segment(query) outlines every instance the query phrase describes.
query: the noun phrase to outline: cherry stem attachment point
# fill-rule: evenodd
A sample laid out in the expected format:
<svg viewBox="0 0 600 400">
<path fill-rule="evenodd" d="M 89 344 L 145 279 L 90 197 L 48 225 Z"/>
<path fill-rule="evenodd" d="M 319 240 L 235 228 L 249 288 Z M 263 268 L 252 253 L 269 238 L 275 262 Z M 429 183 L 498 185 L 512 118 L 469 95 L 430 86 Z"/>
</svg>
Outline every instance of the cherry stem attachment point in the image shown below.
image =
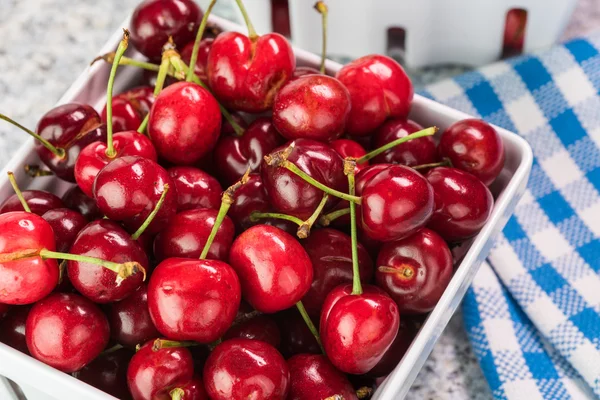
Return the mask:
<svg viewBox="0 0 600 400">
<path fill-rule="evenodd" d="M 173 388 L 169 393 L 171 400 L 184 400 L 185 392 L 183 389 L 179 388 Z"/>
<path fill-rule="evenodd" d="M 55 174 L 51 171 L 46 170 L 42 169 L 39 165 L 33 165 L 27 164 L 24 166 L 24 170 L 27 175 L 33 178 L 41 177 L 46 176 L 52 176 Z"/>
<path fill-rule="evenodd" d="M 58 157 L 64 159 L 66 156 L 66 151 L 62 148 L 58 148 L 53 145 L 47 140 L 43 138 L 38 134 L 30 130 L 12 119 L 8 117 L 3 114 L 0 114 L 0 119 L 6 121 L 15 126 L 19 128 L 42 143 L 43 146 L 51 152 Z"/>
<path fill-rule="evenodd" d="M 189 64 L 189 66 L 195 66 L 198 56 L 200 44 L 202 37 L 204 33 L 209 16 L 217 0 L 212 0 L 205 11 L 196 35 Z M 191 82 L 194 74 L 194 67 L 189 68 L 186 76 L 186 81 Z"/>
<path fill-rule="evenodd" d="M 236 0 L 236 2 L 240 11 L 242 15 L 248 30 L 248 36 L 251 41 L 255 41 L 258 37 L 258 35 L 256 32 L 250 19 L 246 9 L 242 1 L 243 0 Z"/>
<path fill-rule="evenodd" d="M 169 184 L 164 184 L 163 191 L 157 203 L 152 211 L 146 218 L 143 223 L 136 231 L 136 232 L 131 235 L 131 239 L 136 240 L 142 235 L 147 228 L 152 222 L 157 214 L 160 210 L 165 200 L 167 194 L 170 188 Z"/>
<path fill-rule="evenodd" d="M 24 210 L 29 213 L 31 213 L 31 210 L 26 201 L 17 183 L 13 172 L 9 171 L 8 170 L 7 175 L 12 187 Z"/>
<path fill-rule="evenodd" d="M 352 258 L 353 280 L 353 284 L 352 295 L 359 295 L 363 293 L 362 286 L 360 279 L 360 274 L 358 258 L 358 248 L 356 214 L 356 204 L 350 202 L 350 216 L 351 222 L 350 226 L 351 232 L 351 250 Z M 354 195 L 355 191 L 355 178 L 354 173 L 356 166 L 356 160 L 349 158 L 344 161 L 344 171 L 348 178 L 349 190 L 350 195 Z"/>
<path fill-rule="evenodd" d="M 372 151 L 357 159 L 357 163 L 361 164 L 394 147 L 405 142 L 419 138 L 427 136 L 432 136 L 437 132 L 438 128 L 434 126 L 434 127 L 427 128 L 404 137 L 397 139 L 378 148 Z"/>
<path fill-rule="evenodd" d="M 321 57 L 320 72 L 325 75 L 325 65 L 327 53 L 327 24 L 328 8 L 323 1 L 317 1 L 314 7 L 322 16 L 322 52 Z"/>
<path fill-rule="evenodd" d="M 329 198 L 328 194 L 324 193 L 321 201 L 311 216 L 306 220 L 301 223 L 297 231 L 297 235 L 300 239 L 304 239 L 308 237 L 310 233 L 311 228 L 318 218 L 326 204 Z"/>
<path fill-rule="evenodd" d="M 444 160 L 440 162 L 423 164 L 410 167 L 412 168 L 416 170 L 417 170 L 440 167 L 452 167 L 452 164 L 449 158 L 444 158 Z"/>
<path fill-rule="evenodd" d="M 152 349 L 155 352 L 162 349 L 169 348 L 194 347 L 199 345 L 198 343 L 191 341 L 177 341 L 162 339 L 157 339 L 153 342 Z"/>
<path fill-rule="evenodd" d="M 250 221 L 255 222 L 261 219 L 273 218 L 278 219 L 286 220 L 294 223 L 300 226 L 305 222 L 299 218 L 287 214 L 279 213 L 263 213 L 255 211 L 250 214 Z"/>
<path fill-rule="evenodd" d="M 315 338 L 322 352 L 325 353 L 321 340 L 319 333 L 307 312 L 301 300 L 296 303 L 296 306 L 307 326 Z"/>
<path fill-rule="evenodd" d="M 410 266 L 405 265 L 401 265 L 402 268 L 393 268 L 386 266 L 379 266 L 378 269 L 379 272 L 399 275 L 400 277 L 405 279 L 409 279 L 413 277 L 415 273 L 414 269 Z"/>
<path fill-rule="evenodd" d="M 346 208 L 338 210 L 337 210 L 327 214 L 323 215 L 319 218 L 319 224 L 325 227 L 329 226 L 333 220 L 334 220 L 345 215 L 351 214 L 350 213 L 350 208 Z"/>
<path fill-rule="evenodd" d="M 114 56 L 113 62 L 108 81 L 107 90 L 106 117 L 107 127 L 107 141 L 106 156 L 109 158 L 114 158 L 116 154 L 113 143 L 112 106 L 112 99 L 114 83 L 118 66 L 121 59 L 128 47 L 129 33 L 128 29 L 123 29 L 123 38 L 119 44 Z"/>
</svg>

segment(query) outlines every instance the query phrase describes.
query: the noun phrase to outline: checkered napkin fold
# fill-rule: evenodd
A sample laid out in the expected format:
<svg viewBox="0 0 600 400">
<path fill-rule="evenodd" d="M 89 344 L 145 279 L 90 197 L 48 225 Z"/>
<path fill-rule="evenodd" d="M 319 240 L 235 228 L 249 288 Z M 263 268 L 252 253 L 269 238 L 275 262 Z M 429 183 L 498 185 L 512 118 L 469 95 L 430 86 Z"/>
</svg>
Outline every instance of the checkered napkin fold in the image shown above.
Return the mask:
<svg viewBox="0 0 600 400">
<path fill-rule="evenodd" d="M 422 94 L 519 134 L 531 144 L 535 158 L 527 190 L 468 292 L 463 305 L 465 325 L 475 353 L 496 399 L 600 399 L 600 59 L 600 33 L 540 52 L 497 63 L 463 75 L 428 86 Z"/>
</svg>

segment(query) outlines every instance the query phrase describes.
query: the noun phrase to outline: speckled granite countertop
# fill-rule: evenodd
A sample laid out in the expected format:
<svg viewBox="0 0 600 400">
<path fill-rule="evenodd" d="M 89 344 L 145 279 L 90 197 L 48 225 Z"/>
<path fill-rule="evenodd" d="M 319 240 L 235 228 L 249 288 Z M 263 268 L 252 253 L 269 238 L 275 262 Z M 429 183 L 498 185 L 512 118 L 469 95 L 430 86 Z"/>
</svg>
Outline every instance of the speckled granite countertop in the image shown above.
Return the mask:
<svg viewBox="0 0 600 400">
<path fill-rule="evenodd" d="M 98 50 L 139 0 L 0 0 L 0 111 L 30 127 L 34 127 L 38 119 L 55 103 L 94 56 Z M 412 387 L 407 399 L 473 399 L 482 400 L 491 398 L 490 391 L 469 345 L 462 323 L 461 314 L 457 313 L 451 321 Z M 600 0 L 581 0 L 572 22 L 565 32 L 565 38 L 572 37 L 600 26 Z M 5 124 L 0 124 L 0 167 L 5 164 L 27 137 Z M 227 0 L 222 0 L 215 9 L 216 13 L 226 17 L 229 13 Z"/>
</svg>

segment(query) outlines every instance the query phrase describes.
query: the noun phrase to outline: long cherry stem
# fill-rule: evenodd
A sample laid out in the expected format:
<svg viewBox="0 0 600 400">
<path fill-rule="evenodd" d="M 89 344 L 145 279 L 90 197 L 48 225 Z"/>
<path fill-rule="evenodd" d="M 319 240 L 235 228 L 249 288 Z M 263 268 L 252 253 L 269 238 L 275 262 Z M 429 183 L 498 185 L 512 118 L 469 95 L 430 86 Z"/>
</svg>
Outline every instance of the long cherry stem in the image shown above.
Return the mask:
<svg viewBox="0 0 600 400">
<path fill-rule="evenodd" d="M 162 339 L 157 339 L 153 342 L 152 351 L 156 351 L 167 348 L 193 347 L 199 345 L 199 343 L 191 341 L 177 341 Z"/>
<path fill-rule="evenodd" d="M 198 30 L 195 40 L 189 64 L 190 67 L 187 74 L 186 79 L 188 82 L 192 81 L 193 76 L 196 63 L 198 56 L 200 44 L 202 37 L 204 33 L 209 16 L 217 0 L 212 0 L 209 5 L 205 11 Z"/>
<path fill-rule="evenodd" d="M 17 183 L 13 172 L 9 171 L 7 174 L 12 187 L 23 208 L 26 212 L 31 213 L 31 210 L 26 201 Z"/>
<path fill-rule="evenodd" d="M 318 1 L 313 7 L 322 15 L 322 52 L 321 57 L 320 72 L 325 75 L 325 64 L 327 53 L 327 24 L 328 8 L 323 1 Z"/>
<path fill-rule="evenodd" d="M 398 145 L 406 142 L 411 140 L 427 136 L 432 136 L 437 132 L 438 128 L 434 126 L 434 127 L 427 128 L 404 137 L 397 139 L 378 148 L 368 153 L 361 157 L 356 160 L 359 164 L 363 163 L 392 148 Z"/>
<path fill-rule="evenodd" d="M 330 213 L 324 215 L 320 217 L 319 222 L 320 225 L 325 226 L 325 227 L 330 225 L 332 221 L 342 216 L 350 214 L 350 208 L 346 208 L 338 210 L 337 210 Z"/>
<path fill-rule="evenodd" d="M 148 112 L 141 123 L 137 130 L 138 133 L 144 134 L 148 124 L 150 113 Z"/>
<path fill-rule="evenodd" d="M 248 30 L 248 36 L 251 41 L 257 40 L 258 36 L 258 35 L 255 30 L 244 5 L 243 4 L 242 0 L 236 0 L 236 2 L 240 11 L 242 15 Z"/>
<path fill-rule="evenodd" d="M 329 195 L 325 193 L 323 196 L 321 201 L 311 216 L 300 225 L 297 231 L 297 235 L 300 239 L 304 239 L 308 237 L 310 233 L 311 228 L 318 218 L 326 204 L 329 197 Z"/>
<path fill-rule="evenodd" d="M 279 213 L 270 213 L 252 212 L 250 215 L 250 219 L 252 222 L 256 222 L 260 219 L 264 219 L 271 218 L 286 220 L 294 223 L 300 226 L 304 221 L 299 218 L 287 214 Z"/>
<path fill-rule="evenodd" d="M 358 295 L 362 294 L 362 286 L 360 278 L 360 273 L 358 259 L 358 248 L 356 215 L 356 205 L 351 202 L 350 205 L 350 215 L 351 223 L 350 227 L 351 231 L 351 250 L 352 258 L 353 280 L 353 286 L 352 295 Z M 356 161 L 352 159 L 346 159 L 344 162 L 344 171 L 348 178 L 349 190 L 350 194 L 354 195 L 355 191 L 355 173 Z"/>
<path fill-rule="evenodd" d="M 141 68 L 147 70 L 158 72 L 159 70 L 159 65 L 150 62 L 137 60 L 129 57 L 123 56 L 119 61 L 119 65 L 127 65 L 136 67 Z M 112 64 L 115 56 L 115 52 L 110 52 L 97 57 L 89 64 L 92 65 L 98 61 L 103 60 L 108 63 Z"/>
<path fill-rule="evenodd" d="M 418 170 L 431 168 L 442 167 L 452 167 L 452 164 L 449 158 L 444 158 L 444 160 L 440 162 L 430 163 L 413 166 L 411 168 Z"/>
<path fill-rule="evenodd" d="M 128 29 L 123 29 L 123 38 L 119 44 L 115 54 L 113 62 L 108 81 L 107 90 L 106 117 L 107 127 L 107 141 L 106 156 L 109 158 L 114 158 L 116 154 L 113 143 L 112 106 L 112 99 L 114 83 L 115 78 L 120 59 L 124 54 L 128 47 L 129 33 Z"/>
<path fill-rule="evenodd" d="M 141 226 L 137 229 L 135 233 L 131 235 L 132 240 L 137 240 L 144 232 L 147 228 L 152 222 L 157 214 L 160 210 L 163 204 L 170 187 L 169 184 L 164 184 L 163 191 L 157 203 L 151 213 L 147 217 Z"/>
<path fill-rule="evenodd" d="M 0 114 L 0 119 L 6 121 L 19 128 L 33 137 L 37 140 L 41 142 L 43 146 L 51 152 L 58 157 L 62 158 L 66 158 L 66 151 L 62 148 L 58 148 L 53 145 L 47 140 L 43 138 L 38 134 L 30 130 L 12 119 L 8 117 L 3 114 Z"/>
<path fill-rule="evenodd" d="M 296 306 L 307 326 L 315 338 L 317 342 L 323 353 L 325 353 L 321 340 L 319 333 L 307 312 L 301 300 L 296 303 Z"/>
</svg>

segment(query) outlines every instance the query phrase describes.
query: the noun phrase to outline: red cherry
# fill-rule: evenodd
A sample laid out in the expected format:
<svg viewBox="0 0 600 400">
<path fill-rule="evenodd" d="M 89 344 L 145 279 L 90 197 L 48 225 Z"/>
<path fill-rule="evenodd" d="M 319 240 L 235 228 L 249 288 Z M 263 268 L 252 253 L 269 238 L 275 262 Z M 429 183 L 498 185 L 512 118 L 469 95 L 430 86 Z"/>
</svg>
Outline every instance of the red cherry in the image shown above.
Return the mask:
<svg viewBox="0 0 600 400">
<path fill-rule="evenodd" d="M 97 357 L 106 346 L 109 340 L 109 327 L 107 319 L 99 308 L 89 300 L 74 294 L 55 293 L 40 301 L 32 307 L 26 322 L 26 336 L 28 348 L 33 357 L 61 371 L 69 373 L 79 370 Z"/>
<path fill-rule="evenodd" d="M 519 54 L 523 49 L 524 45 L 525 31 L 527 19 L 527 11 L 522 9 L 510 9 L 506 15 L 506 21 L 503 39 L 503 44 L 504 46 L 503 53 L 509 56 Z"/>
<path fill-rule="evenodd" d="M 211 209 L 194 209 L 181 212 L 175 215 L 168 224 L 156 237 L 154 241 L 154 254 L 159 262 L 170 257 L 198 258 L 201 254 L 216 220 L 219 210 Z M 210 248 L 207 258 L 226 261 L 235 233 L 234 225 L 226 215 Z"/>
<path fill-rule="evenodd" d="M 375 286 L 363 285 L 363 293 L 359 295 L 352 295 L 352 284 L 337 286 L 326 298 L 321 315 L 320 332 L 322 342 L 326 353 L 332 364 L 345 373 L 362 374 L 367 372 L 377 365 L 394 340 L 398 330 L 400 317 L 397 306 L 387 294 Z"/>
<path fill-rule="evenodd" d="M 113 97 L 112 100 L 112 115 L 113 131 L 118 132 L 138 129 L 144 118 L 148 113 L 153 103 L 155 98 L 153 94 L 154 90 L 151 86 L 141 86 L 129 90 Z M 105 106 L 101 115 L 102 121 L 106 124 L 107 115 Z"/>
<path fill-rule="evenodd" d="M 277 313 L 275 317 L 281 333 L 281 340 L 280 349 L 282 354 L 287 358 L 297 354 L 305 353 L 314 354 L 320 354 L 322 351 L 314 336 L 303 319 L 298 310 L 294 308 Z"/>
<path fill-rule="evenodd" d="M 339 70 L 336 76 L 346 87 L 350 94 L 352 108 L 349 117 L 346 130 L 349 134 L 361 136 L 369 134 L 384 122 L 387 117 L 406 118 L 410 110 L 413 94 L 413 86 L 409 78 L 401 66 L 395 61 L 389 57 L 381 55 L 369 55 L 354 60 Z"/>
<path fill-rule="evenodd" d="M 131 41 L 137 50 L 149 58 L 154 59 L 160 58 L 164 44 L 172 37 L 176 47 L 181 48 L 186 44 L 194 40 L 203 13 L 193 0 L 147 0 L 137 6 L 131 18 L 130 30 L 131 34 Z"/>
<path fill-rule="evenodd" d="M 397 304 L 401 313 L 427 313 L 434 308 L 451 279 L 453 271 L 453 264 L 452 255 L 447 245 L 441 236 L 431 230 L 425 228 L 406 238 L 384 244 L 377 258 L 377 267 L 375 275 L 378 286 L 387 291 Z"/>
<path fill-rule="evenodd" d="M 53 259 L 42 259 L 39 255 L 15 260 L 1 260 L 0 265 L 0 303 L 18 305 L 28 304 L 36 302 L 50 294 L 58 283 L 59 273 L 57 261 Z M 12 253 L 45 249 L 55 251 L 55 243 L 54 234 L 49 223 L 36 214 L 23 212 L 11 212 L 0 215 L 0 257 Z"/>
<path fill-rule="evenodd" d="M 192 82 L 178 82 L 162 90 L 151 109 L 148 125 L 148 133 L 159 155 L 163 158 L 175 164 L 183 164 L 187 165 L 196 163 L 211 150 L 217 142 L 221 126 L 221 113 L 217 102 L 209 91 Z"/>
<path fill-rule="evenodd" d="M 336 139 L 328 144 L 343 158 L 351 157 L 355 158 L 359 158 L 363 156 L 367 153 L 363 146 L 354 140 L 350 139 Z M 356 163 L 355 174 L 358 174 L 360 171 L 369 166 L 369 162 L 367 161 L 363 163 Z"/>
<path fill-rule="evenodd" d="M 14 306 L 8 310 L 0 322 L 0 342 L 1 342 L 25 354 L 29 354 L 26 341 L 26 321 L 30 310 L 30 306 Z"/>
<path fill-rule="evenodd" d="M 491 184 L 501 171 L 504 165 L 505 155 L 502 140 L 494 128 L 482 120 L 472 119 L 465 119 L 452 125 L 442 133 L 438 147 L 439 156 L 449 158 L 454 167 L 470 173 L 487 185 Z"/>
<path fill-rule="evenodd" d="M 282 356 L 274 347 L 263 341 L 246 339 L 232 339 L 223 342 L 216 347 L 208 358 L 204 370 L 203 378 L 206 390 L 210 398 L 214 400 L 247 399 L 286 399 L 289 388 L 290 375 L 288 367 Z"/>
<path fill-rule="evenodd" d="M 107 314 L 111 328 L 111 336 L 113 340 L 122 345 L 129 348 L 135 348 L 136 345 L 144 343 L 149 340 L 161 336 L 151 320 L 148 306 L 147 291 L 147 285 L 142 285 L 132 294 L 123 300 L 112 304 Z"/>
<path fill-rule="evenodd" d="M 219 209 L 221 201 L 221 196 L 222 188 L 219 182 L 209 174 L 195 167 L 180 166 L 172 167 L 167 170 L 176 188 L 178 205 L 176 210 L 179 212 L 192 209 L 201 208 L 208 208 Z"/>
<path fill-rule="evenodd" d="M 146 232 L 155 233 L 163 228 L 176 212 L 177 202 L 177 195 L 175 187 L 166 170 L 153 161 L 140 157 L 127 156 L 117 158 L 102 169 L 97 176 L 94 185 L 94 197 L 102 213 L 112 220 L 121 221 L 131 230 L 137 230 L 154 209 L 162 194 L 167 183 L 170 187 L 162 206 L 149 226 Z"/>
<path fill-rule="evenodd" d="M 301 242 L 304 248 L 309 256 L 313 266 L 313 279 L 311 287 L 302 300 L 307 312 L 312 316 L 319 316 L 326 297 L 330 291 L 340 284 L 351 283 L 353 278 L 351 247 L 351 237 L 339 231 L 328 228 L 313 230 L 310 236 Z M 373 264 L 369 254 L 359 242 L 358 247 L 358 255 L 361 281 L 369 282 L 373 275 Z"/>
<path fill-rule="evenodd" d="M 287 362 L 291 375 L 290 386 L 290 391 L 287 400 L 306 400 L 335 398 L 337 397 L 346 400 L 359 400 L 352 385 L 346 376 L 335 368 L 328 360 L 325 356 L 318 354 L 300 354 L 290 358 Z"/>
<path fill-rule="evenodd" d="M 85 195 L 81 189 L 77 186 L 73 186 L 63 195 L 62 200 L 65 206 L 80 213 L 90 221 L 103 217 L 94 199 Z"/>
<path fill-rule="evenodd" d="M 439 167 L 431 170 L 426 176 L 434 191 L 435 207 L 433 214 L 428 226 L 442 236 L 447 241 L 460 241 L 476 235 L 489 219 L 493 206 L 493 197 L 489 189 L 478 179 L 472 175 L 454 168 Z"/>
<path fill-rule="evenodd" d="M 239 338 L 258 340 L 263 341 L 278 349 L 281 341 L 281 337 L 279 329 L 275 321 L 270 317 L 266 315 L 260 315 L 253 318 L 242 322 L 230 328 L 223 337 L 224 340 Z"/>
<path fill-rule="evenodd" d="M 24 190 L 22 194 L 32 213 L 42 216 L 44 214 L 48 211 L 65 207 L 61 199 L 49 192 L 40 190 Z M 16 194 L 14 194 L 4 201 L 0 207 L 0 215 L 8 212 L 25 211 L 19 199 Z"/>
<path fill-rule="evenodd" d="M 308 292 L 313 276 L 312 265 L 309 256 L 296 239 L 281 229 L 266 225 L 256 225 L 239 235 L 232 244 L 229 257 L 230 264 L 240 277 L 244 299 L 260 312 L 272 313 L 286 309 L 295 305 Z"/>
<path fill-rule="evenodd" d="M 204 83 L 208 83 L 207 72 L 206 74 L 209 53 L 215 38 L 205 38 L 200 42 L 196 64 L 194 67 L 194 72 L 197 77 Z M 189 66 L 193 49 L 194 42 L 190 42 L 181 50 L 180 55 L 182 60 L 185 64 Z"/>
<path fill-rule="evenodd" d="M 414 166 L 432 163 L 436 162 L 437 151 L 435 142 L 431 136 L 420 137 L 398 145 L 388 150 L 373 158 L 373 163 L 390 163 Z M 395 140 L 409 135 L 424 129 L 422 126 L 410 120 L 404 119 L 390 119 L 378 128 L 373 135 L 373 147 L 378 148 Z"/>
<path fill-rule="evenodd" d="M 71 210 L 67 208 L 58 208 L 45 212 L 42 216 L 51 226 L 55 236 L 56 250 L 60 252 L 67 252 L 71 247 L 77 235 L 87 223 L 86 219 L 83 215 L 76 211 Z"/>
<path fill-rule="evenodd" d="M 224 182 L 229 185 L 234 183 L 242 177 L 248 168 L 253 172 L 258 172 L 264 156 L 268 154 L 277 147 L 283 144 L 284 141 L 275 128 L 270 118 L 265 117 L 261 117 L 252 122 L 245 130 L 242 136 L 238 136 L 234 134 L 222 136 L 217 144 L 214 153 L 214 158 L 219 175 Z"/>
<path fill-rule="evenodd" d="M 115 351 L 102 354 L 89 364 L 79 371 L 73 374 L 74 377 L 109 394 L 122 400 L 126 400 L 131 399 L 127 384 L 127 368 L 130 361 L 134 354 L 130 349 L 120 349 Z"/>
<path fill-rule="evenodd" d="M 289 43 L 285 37 L 276 33 L 271 33 L 252 38 L 236 32 L 225 32 L 217 36 L 213 43 L 208 56 L 207 68 L 208 82 L 214 94 L 227 109 L 257 113 L 265 111 L 271 108 L 276 93 L 290 78 L 295 68 L 295 57 Z"/>
<path fill-rule="evenodd" d="M 235 318 L 241 299 L 241 292 L 239 279 L 232 268 L 223 262 L 214 260 L 199 260 L 180 258 L 169 258 L 159 264 L 152 275 L 148 287 L 148 303 L 151 317 L 157 329 L 164 335 L 175 340 L 192 340 L 202 343 L 210 343 L 221 337 L 231 325 Z"/>
<path fill-rule="evenodd" d="M 136 353 L 131 360 L 128 367 L 127 378 L 129 389 L 134 400 L 145 400 L 166 399 L 170 398 L 170 391 L 176 387 L 189 383 L 193 378 L 194 370 L 192 356 L 190 352 L 187 348 L 181 347 L 153 349 L 154 345 L 154 341 L 150 341 L 142 346 Z"/>
<path fill-rule="evenodd" d="M 249 180 L 236 191 L 235 198 L 228 213 L 235 224 L 238 233 L 258 223 L 250 220 L 250 216 L 252 212 L 268 212 L 271 207 L 261 178 L 259 174 L 254 173 L 249 175 Z"/>
<path fill-rule="evenodd" d="M 335 78 L 319 74 L 301 76 L 282 87 L 275 97 L 273 105 L 273 122 L 278 131 L 286 138 L 290 140 L 302 138 L 324 141 L 330 141 L 338 138 L 343 134 L 350 111 L 350 95 L 342 83 Z"/>
</svg>

